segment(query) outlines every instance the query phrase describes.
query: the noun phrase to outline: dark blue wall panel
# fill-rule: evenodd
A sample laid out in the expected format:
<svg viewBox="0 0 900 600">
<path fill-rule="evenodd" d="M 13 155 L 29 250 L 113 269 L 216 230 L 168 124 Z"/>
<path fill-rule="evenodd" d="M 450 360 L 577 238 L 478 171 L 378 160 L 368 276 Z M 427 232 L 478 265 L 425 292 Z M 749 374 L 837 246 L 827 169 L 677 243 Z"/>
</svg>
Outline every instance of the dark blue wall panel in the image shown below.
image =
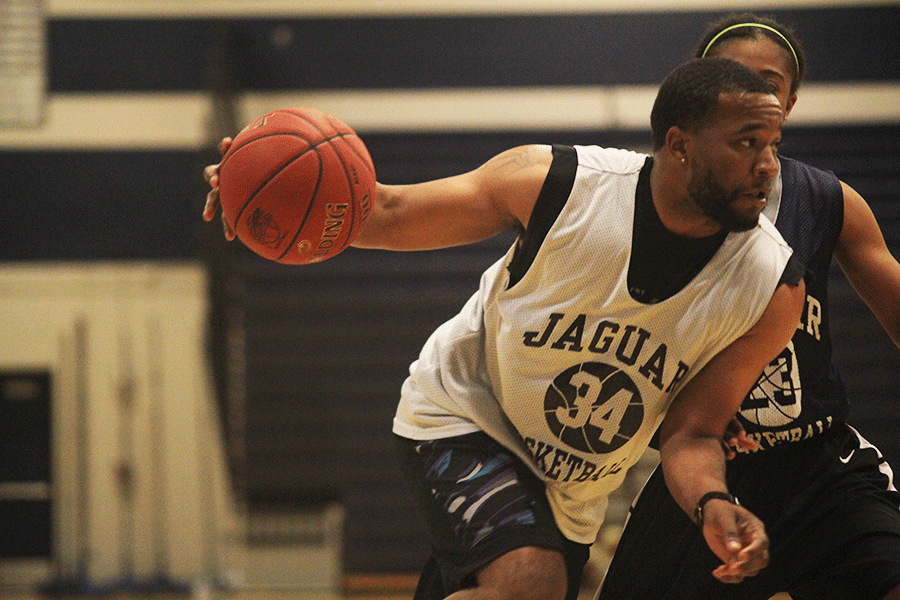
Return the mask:
<svg viewBox="0 0 900 600">
<path fill-rule="evenodd" d="M 682 13 L 642 13 L 575 15 L 326 19 L 156 20 L 54 20 L 49 23 L 51 91 L 148 91 L 204 89 L 209 57 L 223 35 L 231 45 L 237 85 L 245 89 L 359 89 L 559 85 L 654 84 L 689 56 L 706 23 L 724 13 L 699 11 Z M 900 4 L 879 7 L 821 8 L 772 11 L 773 15 L 795 27 L 812 60 L 807 78 L 814 81 L 874 81 L 900 78 L 900 44 L 893 43 L 900 28 Z"/>
<path fill-rule="evenodd" d="M 205 193 L 201 176 L 202 161 L 196 152 L 106 151 L 99 152 L 31 151 L 27 152 L 0 152 L 0 181 L 4 181 L 0 211 L 4 231 L 0 238 L 0 260 L 184 259 L 198 256 L 196 229 Z"/>
</svg>

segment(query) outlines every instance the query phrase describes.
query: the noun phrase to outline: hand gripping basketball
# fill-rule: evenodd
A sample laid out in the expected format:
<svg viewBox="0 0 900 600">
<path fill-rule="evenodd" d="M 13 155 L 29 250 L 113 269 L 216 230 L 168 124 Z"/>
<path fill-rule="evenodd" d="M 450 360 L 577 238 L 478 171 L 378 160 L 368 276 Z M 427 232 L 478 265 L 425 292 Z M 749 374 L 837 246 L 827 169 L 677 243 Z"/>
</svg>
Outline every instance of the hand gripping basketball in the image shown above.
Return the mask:
<svg viewBox="0 0 900 600">
<path fill-rule="evenodd" d="M 374 166 L 364 143 L 347 124 L 333 116 L 312 108 L 286 108 L 267 113 L 251 123 L 236 136 L 219 165 L 219 196 L 224 220 L 246 246 L 262 257 L 286 264 L 304 264 L 320 262 L 337 255 L 352 243 L 370 212 L 376 184 Z"/>
</svg>

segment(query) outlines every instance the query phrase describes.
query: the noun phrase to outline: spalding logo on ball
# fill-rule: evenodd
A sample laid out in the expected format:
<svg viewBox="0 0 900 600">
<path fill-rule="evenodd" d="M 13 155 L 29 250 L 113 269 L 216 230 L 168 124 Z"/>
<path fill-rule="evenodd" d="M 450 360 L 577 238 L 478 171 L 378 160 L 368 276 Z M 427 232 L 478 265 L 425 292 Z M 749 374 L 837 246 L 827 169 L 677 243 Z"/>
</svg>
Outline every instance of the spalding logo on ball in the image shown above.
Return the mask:
<svg viewBox="0 0 900 600">
<path fill-rule="evenodd" d="M 338 254 L 352 243 L 370 212 L 375 192 L 376 178 L 373 163 L 365 145 L 350 126 L 333 116 L 312 108 L 285 108 L 265 114 L 246 127 L 236 136 L 219 166 L 219 195 L 224 217 L 244 244 L 262 257 L 286 264 L 306 264 L 320 262 Z"/>
</svg>

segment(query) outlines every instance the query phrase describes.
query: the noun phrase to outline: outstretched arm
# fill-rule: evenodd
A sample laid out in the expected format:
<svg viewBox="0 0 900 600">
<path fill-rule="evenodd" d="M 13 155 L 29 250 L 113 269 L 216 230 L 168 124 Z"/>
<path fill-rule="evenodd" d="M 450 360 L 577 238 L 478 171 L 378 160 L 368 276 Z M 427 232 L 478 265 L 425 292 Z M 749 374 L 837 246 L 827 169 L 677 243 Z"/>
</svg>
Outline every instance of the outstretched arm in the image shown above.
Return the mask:
<svg viewBox="0 0 900 600">
<path fill-rule="evenodd" d="M 472 243 L 488 238 L 504 230 L 525 228 L 552 161 L 551 146 L 529 145 L 511 149 L 501 153 L 473 171 L 452 177 L 411 185 L 377 185 L 372 211 L 352 245 L 357 247 L 396 250 L 426 250 Z M 207 196 L 203 218 L 211 222 L 219 208 L 218 183 L 218 165 L 209 165 L 204 170 L 204 176 L 211 188 Z M 224 138 L 218 149 L 224 155 L 231 143 L 231 138 Z M 234 239 L 234 232 L 223 220 L 226 239 Z"/>
<path fill-rule="evenodd" d="M 788 343 L 797 325 L 805 298 L 805 287 L 802 281 L 797 286 L 783 284 L 778 287 L 762 316 L 750 330 L 714 357 L 685 387 L 674 400 L 661 426 L 660 435 L 661 460 L 667 484 L 675 500 L 693 518 L 698 501 L 708 492 L 727 492 L 725 473 L 725 455 L 722 450 L 721 440 L 731 419 L 765 367 Z M 763 524 L 750 511 L 720 499 L 712 499 L 704 505 L 703 532 L 709 547 L 725 562 L 712 573 L 723 582 L 737 582 L 760 571 L 768 562 L 768 541 Z"/>
<path fill-rule="evenodd" d="M 836 257 L 843 271 L 858 294 L 873 312 L 896 345 L 900 348 L 900 313 L 897 309 L 900 304 L 900 265 L 887 246 L 879 226 L 870 208 L 863 198 L 849 186 L 842 182 L 844 197 L 844 222 L 835 252 Z"/>
<path fill-rule="evenodd" d="M 471 172 L 443 179 L 410 185 L 379 185 L 372 212 L 353 245 L 359 247 L 398 250 L 417 250 L 438 248 L 480 241 L 510 228 L 521 229 L 527 226 L 531 212 L 550 167 L 552 156 L 549 146 L 522 146 L 502 152 Z"/>
</svg>

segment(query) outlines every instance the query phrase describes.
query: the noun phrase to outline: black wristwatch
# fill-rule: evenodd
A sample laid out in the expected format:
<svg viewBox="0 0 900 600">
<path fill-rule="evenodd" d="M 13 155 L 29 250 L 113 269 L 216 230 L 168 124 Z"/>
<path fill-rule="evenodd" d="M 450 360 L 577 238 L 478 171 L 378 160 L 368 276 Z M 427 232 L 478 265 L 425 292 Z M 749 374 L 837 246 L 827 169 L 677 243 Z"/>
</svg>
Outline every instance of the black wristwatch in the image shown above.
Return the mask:
<svg viewBox="0 0 900 600">
<path fill-rule="evenodd" d="M 740 506 L 740 504 L 737 498 L 730 493 L 718 491 L 711 491 L 703 495 L 698 501 L 694 511 L 694 520 L 697 525 L 702 528 L 704 522 L 703 509 L 705 505 L 709 500 L 716 499 L 726 500 L 732 504 Z"/>
</svg>

